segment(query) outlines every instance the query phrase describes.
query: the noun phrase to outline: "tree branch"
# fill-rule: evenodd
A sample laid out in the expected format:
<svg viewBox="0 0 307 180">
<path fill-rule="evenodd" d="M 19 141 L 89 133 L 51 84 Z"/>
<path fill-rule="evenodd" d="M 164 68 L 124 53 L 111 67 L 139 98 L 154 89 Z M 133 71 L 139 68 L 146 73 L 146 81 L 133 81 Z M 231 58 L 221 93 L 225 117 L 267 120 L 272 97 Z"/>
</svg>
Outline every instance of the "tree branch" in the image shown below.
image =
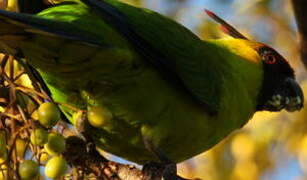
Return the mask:
<svg viewBox="0 0 307 180">
<path fill-rule="evenodd" d="M 292 0 L 292 3 L 296 20 L 298 27 L 300 38 L 300 45 L 301 59 L 304 64 L 306 69 L 307 69 L 307 25 L 306 21 L 307 13 L 307 1 L 305 0 Z"/>
</svg>

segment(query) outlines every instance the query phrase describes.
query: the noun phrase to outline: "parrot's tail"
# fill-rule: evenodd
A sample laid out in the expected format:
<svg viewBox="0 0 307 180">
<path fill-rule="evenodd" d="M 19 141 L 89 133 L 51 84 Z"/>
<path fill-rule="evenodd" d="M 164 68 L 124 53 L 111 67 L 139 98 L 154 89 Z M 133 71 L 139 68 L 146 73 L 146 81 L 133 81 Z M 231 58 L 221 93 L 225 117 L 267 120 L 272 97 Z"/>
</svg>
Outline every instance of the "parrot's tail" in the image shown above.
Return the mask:
<svg viewBox="0 0 307 180">
<path fill-rule="evenodd" d="M 47 36 L 52 36 L 68 40 L 78 41 L 82 43 L 86 43 L 87 45 L 102 46 L 108 46 L 105 44 L 99 43 L 93 38 L 88 37 L 83 33 L 76 31 L 72 31 L 69 29 L 67 29 L 67 24 L 64 22 L 53 20 L 47 19 L 34 15 L 22 13 L 11 12 L 3 10 L 0 10 L 0 52 L 15 55 L 18 53 L 18 46 L 20 41 L 29 38 L 34 35 Z"/>
<path fill-rule="evenodd" d="M 1 9 L 0 11 L 0 52 L 8 54 L 13 55 L 17 54 L 17 50 L 19 42 L 25 38 L 30 34 L 26 32 L 24 28 L 20 23 L 16 23 L 15 21 L 10 20 L 10 18 L 5 16 L 6 13 L 10 13 Z"/>
</svg>

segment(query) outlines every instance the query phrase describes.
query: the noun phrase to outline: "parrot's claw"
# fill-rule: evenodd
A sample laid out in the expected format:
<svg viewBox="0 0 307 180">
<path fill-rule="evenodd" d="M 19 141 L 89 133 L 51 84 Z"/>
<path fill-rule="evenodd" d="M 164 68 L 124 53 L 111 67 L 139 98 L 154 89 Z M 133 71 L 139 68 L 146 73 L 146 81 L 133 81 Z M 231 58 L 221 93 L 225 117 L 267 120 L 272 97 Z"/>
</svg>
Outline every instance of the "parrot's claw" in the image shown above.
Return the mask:
<svg viewBox="0 0 307 180">
<path fill-rule="evenodd" d="M 99 158 L 105 162 L 109 161 L 97 152 L 95 143 L 91 136 L 89 132 L 91 132 L 89 128 L 90 126 L 86 115 L 84 114 L 86 113 L 82 113 L 82 115 L 78 118 L 76 120 L 75 125 L 76 123 L 76 128 L 79 134 L 78 133 L 78 137 L 82 139 L 85 143 L 85 148 L 87 153 L 90 154 L 94 156 L 99 156 L 101 157 Z"/>
<path fill-rule="evenodd" d="M 144 175 L 143 180 L 156 180 L 154 179 L 160 180 L 162 178 L 164 169 L 164 165 L 163 165 L 159 163 L 153 162 L 148 162 L 150 163 L 146 163 L 143 167 L 142 170 Z"/>
<path fill-rule="evenodd" d="M 144 174 L 143 180 L 188 180 L 177 175 L 177 167 L 175 162 L 174 162 L 169 158 L 167 156 L 162 150 L 153 145 L 152 141 L 148 140 L 147 138 L 143 137 L 144 143 L 146 148 L 152 153 L 159 159 L 161 163 L 154 162 L 150 162 L 144 165 L 142 170 Z"/>
<path fill-rule="evenodd" d="M 177 171 L 176 164 L 167 164 L 152 162 L 150 162 L 144 165 L 142 170 L 144 174 L 144 180 L 183 180 L 187 180 L 177 175 Z"/>
<path fill-rule="evenodd" d="M 77 117 L 75 121 L 75 125 L 77 132 L 78 132 L 80 137 L 87 142 L 93 142 L 93 139 L 92 139 L 90 134 L 91 130 L 90 132 L 90 127 L 87 117 L 85 113 L 82 113 L 78 118 Z"/>
</svg>

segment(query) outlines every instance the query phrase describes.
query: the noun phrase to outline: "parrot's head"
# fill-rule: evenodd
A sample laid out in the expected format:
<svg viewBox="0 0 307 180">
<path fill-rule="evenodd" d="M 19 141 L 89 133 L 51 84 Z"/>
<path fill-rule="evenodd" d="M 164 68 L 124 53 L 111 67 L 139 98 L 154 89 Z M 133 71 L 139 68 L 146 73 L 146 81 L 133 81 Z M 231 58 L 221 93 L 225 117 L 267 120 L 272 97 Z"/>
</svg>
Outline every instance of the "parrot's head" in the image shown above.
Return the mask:
<svg viewBox="0 0 307 180">
<path fill-rule="evenodd" d="M 222 30 L 227 34 L 238 40 L 239 44 L 244 44 L 248 49 L 252 49 L 252 54 L 256 53 L 255 58 L 262 65 L 263 73 L 263 78 L 262 87 L 258 97 L 257 110 L 279 111 L 285 109 L 291 112 L 299 110 L 303 107 L 304 102 L 304 98 L 303 93 L 301 88 L 298 84 L 295 79 L 294 71 L 293 70 L 285 58 L 272 48 L 262 43 L 257 42 L 249 40 L 243 35 L 225 21 L 216 15 L 212 11 L 205 10 L 208 15 L 221 25 Z"/>
<path fill-rule="evenodd" d="M 279 111 L 285 109 L 290 112 L 294 111 L 299 110 L 303 107 L 304 99 L 302 90 L 298 84 L 295 79 L 294 71 L 293 70 L 285 59 L 280 54 L 270 47 L 266 45 L 259 43 L 259 46 L 255 49 L 258 53 L 262 61 L 263 73 L 263 78 L 262 89 L 259 95 L 258 100 L 257 110 Z"/>
</svg>

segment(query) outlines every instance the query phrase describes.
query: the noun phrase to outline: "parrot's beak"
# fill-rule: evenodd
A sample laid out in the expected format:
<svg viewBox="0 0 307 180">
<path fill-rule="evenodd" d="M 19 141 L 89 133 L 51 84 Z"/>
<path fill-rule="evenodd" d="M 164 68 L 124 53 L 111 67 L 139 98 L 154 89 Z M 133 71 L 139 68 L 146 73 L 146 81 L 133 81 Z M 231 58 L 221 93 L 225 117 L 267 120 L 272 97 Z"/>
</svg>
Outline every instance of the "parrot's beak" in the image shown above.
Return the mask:
<svg viewBox="0 0 307 180">
<path fill-rule="evenodd" d="M 272 97 L 265 103 L 264 108 L 265 110 L 274 111 L 279 111 L 283 109 L 285 109 L 290 112 L 301 110 L 304 104 L 304 97 L 303 92 L 301 88 L 296 81 L 292 78 L 286 78 L 279 88 L 275 91 Z"/>
<path fill-rule="evenodd" d="M 303 92 L 301 88 L 296 81 L 292 78 L 287 78 L 284 83 L 285 101 L 284 99 L 285 108 L 287 111 L 291 112 L 302 109 L 303 108 L 304 102 L 304 97 Z"/>
</svg>

